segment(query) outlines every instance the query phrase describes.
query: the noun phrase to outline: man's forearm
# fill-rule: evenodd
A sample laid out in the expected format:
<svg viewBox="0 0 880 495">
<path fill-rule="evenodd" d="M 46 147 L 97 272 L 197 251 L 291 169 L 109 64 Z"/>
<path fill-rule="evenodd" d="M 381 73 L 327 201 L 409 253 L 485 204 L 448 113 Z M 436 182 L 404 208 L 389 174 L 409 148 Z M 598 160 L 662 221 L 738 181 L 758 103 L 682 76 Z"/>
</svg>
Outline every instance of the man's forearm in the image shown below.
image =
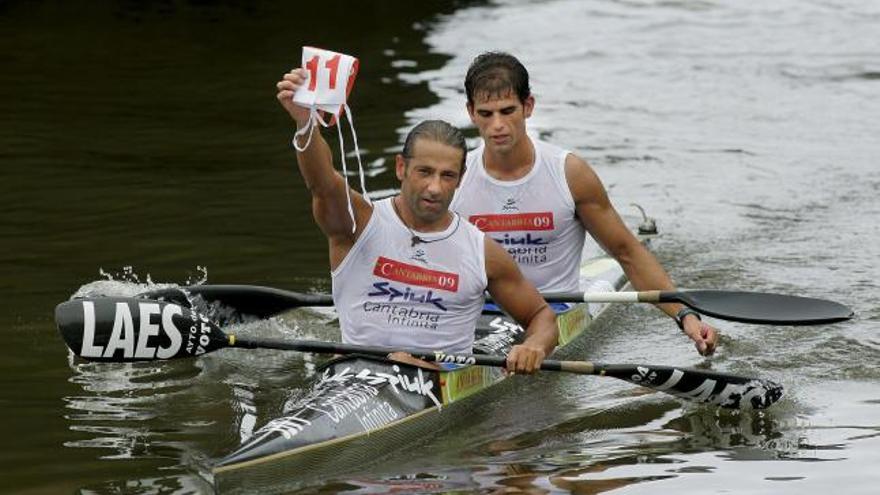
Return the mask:
<svg viewBox="0 0 880 495">
<path fill-rule="evenodd" d="M 558 331 L 555 319 L 555 315 L 550 307 L 545 305 L 531 320 L 528 325 L 526 332 L 526 338 L 523 344 L 534 345 L 540 347 L 545 350 L 545 355 L 550 355 L 555 349 L 558 343 Z"/>
<path fill-rule="evenodd" d="M 643 246 L 639 245 L 629 256 L 624 257 L 621 263 L 625 273 L 635 289 L 639 291 L 650 290 L 659 290 L 672 291 L 676 289 L 669 275 L 656 258 Z M 681 309 L 682 305 L 675 303 L 656 304 L 663 312 L 672 317 Z"/>
<path fill-rule="evenodd" d="M 312 129 L 313 134 L 310 144 L 302 151 L 297 151 L 297 161 L 300 172 L 307 187 L 313 195 L 318 195 L 335 187 L 336 179 L 336 172 L 333 166 L 331 150 L 318 129 Z M 304 144 L 307 136 L 296 137 L 300 146 Z"/>
</svg>

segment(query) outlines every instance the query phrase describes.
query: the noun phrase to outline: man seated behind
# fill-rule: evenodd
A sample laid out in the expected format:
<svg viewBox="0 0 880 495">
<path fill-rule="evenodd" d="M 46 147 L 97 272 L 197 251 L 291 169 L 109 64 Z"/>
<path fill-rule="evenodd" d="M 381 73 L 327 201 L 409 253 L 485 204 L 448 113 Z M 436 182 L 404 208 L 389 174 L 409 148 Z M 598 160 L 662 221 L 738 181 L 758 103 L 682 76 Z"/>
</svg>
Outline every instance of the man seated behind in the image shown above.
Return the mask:
<svg viewBox="0 0 880 495">
<path fill-rule="evenodd" d="M 587 231 L 619 263 L 636 290 L 676 290 L 665 270 L 624 224 L 610 202 L 601 181 L 587 162 L 569 151 L 529 137 L 526 131 L 526 122 L 535 107 L 535 99 L 530 90 L 528 72 L 516 58 L 506 53 L 488 52 L 475 58 L 466 75 L 467 112 L 482 136 L 482 144 L 468 155 L 466 173 L 451 205 L 452 210 L 465 216 L 477 226 L 505 244 L 515 257 L 526 277 L 542 291 L 565 292 L 578 290 L 582 249 Z M 680 304 L 667 303 L 658 306 L 676 321 L 702 355 L 711 355 L 715 348 L 718 331 L 702 321 L 696 312 Z"/>
<path fill-rule="evenodd" d="M 502 247 L 448 208 L 465 168 L 466 142 L 458 129 L 442 121 L 424 121 L 412 129 L 406 139 L 402 154 L 395 156 L 396 174 L 401 183 L 401 194 L 371 204 L 349 186 L 344 178 L 334 169 L 330 148 L 318 131 L 304 151 L 297 153 L 298 166 L 311 195 L 314 218 L 328 239 L 333 298 L 339 317 L 344 343 L 456 353 L 471 352 L 477 320 L 482 311 L 485 289 L 527 332 L 523 343 L 512 348 L 507 357 L 508 372 L 533 373 L 556 346 L 558 331 L 553 312 L 535 289 L 522 275 L 514 261 Z M 277 98 L 300 129 L 308 123 L 310 111 L 292 102 L 292 97 L 307 78 L 303 68 L 288 72 L 277 84 Z M 354 227 L 348 209 L 346 189 L 353 205 Z M 301 136 L 298 145 L 304 145 L 308 136 Z"/>
</svg>

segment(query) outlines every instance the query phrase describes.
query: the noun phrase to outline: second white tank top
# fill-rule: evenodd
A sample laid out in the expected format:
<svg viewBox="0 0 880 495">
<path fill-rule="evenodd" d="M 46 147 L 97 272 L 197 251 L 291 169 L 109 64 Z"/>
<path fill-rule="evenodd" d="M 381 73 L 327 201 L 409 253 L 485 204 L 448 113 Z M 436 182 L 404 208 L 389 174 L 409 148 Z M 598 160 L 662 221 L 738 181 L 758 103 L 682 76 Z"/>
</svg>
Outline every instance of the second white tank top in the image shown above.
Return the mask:
<svg viewBox="0 0 880 495">
<path fill-rule="evenodd" d="M 577 291 L 579 286 L 579 269 L 585 237 L 585 230 L 576 214 L 574 201 L 565 176 L 565 161 L 570 151 L 533 139 L 535 151 L 535 163 L 527 175 L 516 180 L 506 181 L 495 179 L 486 172 L 483 159 L 484 145 L 469 152 L 467 158 L 467 169 L 451 205 L 451 209 L 461 214 L 477 227 L 502 245 L 518 263 L 523 274 L 541 291 Z"/>
</svg>

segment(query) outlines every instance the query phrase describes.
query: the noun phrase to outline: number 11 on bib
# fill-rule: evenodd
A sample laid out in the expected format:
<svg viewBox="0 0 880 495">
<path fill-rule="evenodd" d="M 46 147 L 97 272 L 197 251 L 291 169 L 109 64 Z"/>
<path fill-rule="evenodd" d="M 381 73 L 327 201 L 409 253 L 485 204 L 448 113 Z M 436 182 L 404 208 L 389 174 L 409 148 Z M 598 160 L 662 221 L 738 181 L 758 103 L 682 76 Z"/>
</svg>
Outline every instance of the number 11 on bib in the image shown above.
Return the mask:
<svg viewBox="0 0 880 495">
<path fill-rule="evenodd" d="M 294 148 L 302 152 L 309 146 L 316 124 L 325 127 L 337 126 L 343 177 L 347 180 L 348 174 L 343 136 L 339 122 L 342 115 L 347 115 L 355 149 L 355 153 L 358 163 L 361 190 L 366 201 L 370 202 L 365 189 L 365 178 L 354 126 L 352 113 L 347 103 L 347 99 L 352 90 L 359 67 L 359 60 L 351 56 L 322 49 L 305 46 L 302 51 L 302 67 L 307 71 L 307 82 L 297 90 L 293 97 L 293 102 L 310 110 L 309 123 L 297 131 L 293 141 Z M 349 214 L 352 220 L 352 232 L 356 226 L 349 188 L 345 188 Z M 304 145 L 300 146 L 297 141 L 298 137 L 308 135 Z M 330 120 L 323 119 L 323 113 L 330 114 Z"/>
<path fill-rule="evenodd" d="M 333 117 L 328 126 L 334 124 L 347 105 L 347 97 L 351 92 L 359 67 L 359 61 L 352 56 L 312 47 L 304 47 L 302 54 L 302 67 L 306 69 L 308 76 L 307 84 L 296 92 L 293 98 L 294 102 L 304 107 L 330 113 Z"/>
</svg>

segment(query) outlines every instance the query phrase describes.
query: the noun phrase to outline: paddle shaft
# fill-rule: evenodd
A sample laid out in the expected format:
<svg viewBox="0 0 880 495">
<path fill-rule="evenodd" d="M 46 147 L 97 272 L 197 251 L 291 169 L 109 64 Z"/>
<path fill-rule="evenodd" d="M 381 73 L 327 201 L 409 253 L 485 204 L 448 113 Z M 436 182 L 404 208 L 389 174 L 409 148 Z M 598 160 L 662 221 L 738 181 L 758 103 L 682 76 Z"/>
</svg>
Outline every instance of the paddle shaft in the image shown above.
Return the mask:
<svg viewBox="0 0 880 495">
<path fill-rule="evenodd" d="M 848 320 L 853 314 L 851 309 L 835 302 L 821 299 L 770 293 L 712 290 L 670 291 L 651 290 L 639 292 L 574 292 L 541 294 L 548 302 L 631 303 L 681 303 L 702 314 L 725 320 L 759 324 L 794 325 L 809 325 L 833 323 Z M 304 294 L 266 287 L 239 285 L 201 285 L 187 287 L 155 290 L 139 295 L 145 299 L 160 299 L 189 307 L 189 298 L 197 295 L 210 302 L 217 301 L 242 313 L 262 317 L 269 317 L 294 308 L 308 306 L 333 306 L 332 296 L 321 294 Z"/>
<path fill-rule="evenodd" d="M 229 338 L 229 347 L 234 347 L 252 349 L 264 349 L 287 350 L 302 352 L 334 354 L 361 354 L 379 357 L 384 357 L 393 352 L 402 352 L 407 353 L 419 359 L 430 362 L 468 364 L 496 367 L 506 367 L 506 358 L 502 356 L 471 354 L 452 354 L 435 351 L 431 352 L 412 349 L 396 349 L 319 341 L 297 340 L 292 341 L 273 339 L 249 339 L 227 334 Z M 599 365 L 586 361 L 562 361 L 546 359 L 541 366 L 541 370 L 550 371 L 561 371 L 587 375 L 600 374 L 605 365 Z"/>
<path fill-rule="evenodd" d="M 241 285 L 199 285 L 176 288 L 167 288 L 150 291 L 137 296 L 146 299 L 161 299 L 186 305 L 186 295 L 199 296 L 210 301 L 219 301 L 232 307 L 262 305 L 268 313 L 303 307 L 327 307 L 335 305 L 330 294 L 307 294 L 268 287 Z M 641 302 L 652 303 L 663 302 L 678 302 L 675 292 L 645 291 L 641 292 L 580 292 L 546 293 L 540 294 L 549 302 L 635 303 Z M 494 302 L 491 296 L 487 296 L 487 301 Z"/>
<path fill-rule="evenodd" d="M 756 409 L 767 408 L 782 396 L 782 387 L 774 382 L 724 373 L 667 366 L 593 363 L 589 361 L 564 361 L 545 359 L 540 366 L 540 370 L 613 377 L 630 383 L 668 393 L 692 401 L 713 404 L 726 408 L 740 408 L 744 404 Z M 404 352 L 422 360 L 432 362 L 466 364 L 506 368 L 506 358 L 502 356 L 471 354 L 456 354 L 408 349 L 397 349 L 315 341 L 285 341 L 273 339 L 241 339 L 229 334 L 229 347 L 263 348 L 315 353 L 348 354 L 358 354 L 384 358 L 393 352 Z"/>
<path fill-rule="evenodd" d="M 507 362 L 504 356 L 476 354 L 459 354 L 411 349 L 401 349 L 306 340 L 249 339 L 227 334 L 229 341 L 229 347 L 235 347 L 251 349 L 268 349 L 330 354 L 360 354 L 378 357 L 385 357 L 394 352 L 404 352 L 427 362 L 466 364 L 505 368 Z M 634 372 L 640 366 L 649 367 L 654 370 L 662 369 L 670 371 L 678 370 L 708 378 L 719 379 L 737 383 L 745 383 L 754 379 L 730 374 L 665 366 L 647 365 L 630 365 L 595 363 L 588 361 L 556 360 L 545 359 L 539 369 L 546 371 L 558 371 L 586 375 L 604 375 L 615 376 L 621 372 Z"/>
</svg>

